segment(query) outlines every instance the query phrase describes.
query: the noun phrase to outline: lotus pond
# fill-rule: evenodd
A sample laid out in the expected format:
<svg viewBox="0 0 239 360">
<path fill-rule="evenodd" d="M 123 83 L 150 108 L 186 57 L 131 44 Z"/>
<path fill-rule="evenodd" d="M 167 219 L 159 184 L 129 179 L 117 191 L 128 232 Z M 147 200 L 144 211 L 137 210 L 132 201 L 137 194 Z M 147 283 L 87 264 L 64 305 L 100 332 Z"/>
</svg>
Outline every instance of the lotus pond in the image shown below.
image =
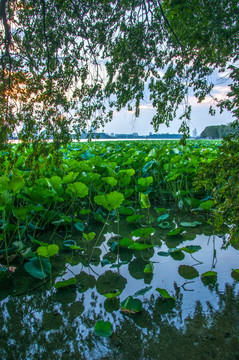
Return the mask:
<svg viewBox="0 0 239 360">
<path fill-rule="evenodd" d="M 216 205 L 210 194 L 195 189 L 194 184 L 198 169 L 202 163 L 212 161 L 220 147 L 220 142 L 189 142 L 185 148 L 173 141 L 73 144 L 64 149 L 60 149 L 57 157 L 51 154 L 34 159 L 29 167 L 30 149 L 24 151 L 16 146 L 1 154 L 2 162 L 0 184 L 1 238 L 0 247 L 0 358 L 5 359 L 180 359 L 239 359 L 238 245 L 228 243 L 228 223 L 218 231 L 213 224 L 212 217 Z"/>
</svg>

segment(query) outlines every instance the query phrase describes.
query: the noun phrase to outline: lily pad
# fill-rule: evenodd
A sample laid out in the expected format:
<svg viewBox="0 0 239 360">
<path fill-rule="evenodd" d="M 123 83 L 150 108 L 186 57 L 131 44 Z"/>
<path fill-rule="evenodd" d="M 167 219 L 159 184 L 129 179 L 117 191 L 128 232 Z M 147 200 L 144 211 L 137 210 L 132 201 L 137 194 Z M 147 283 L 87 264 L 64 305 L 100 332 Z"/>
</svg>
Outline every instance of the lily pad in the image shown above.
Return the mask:
<svg viewBox="0 0 239 360">
<path fill-rule="evenodd" d="M 197 270 L 192 266 L 184 265 L 180 265 L 178 269 L 178 271 L 179 275 L 183 277 L 183 278 L 188 280 L 193 279 L 199 276 L 199 274 Z"/>
<path fill-rule="evenodd" d="M 158 220 L 156 221 L 160 222 L 167 219 L 169 216 L 169 214 L 163 214 L 165 215 L 162 215 L 156 219 Z"/>
<path fill-rule="evenodd" d="M 127 222 L 132 223 L 134 223 L 138 221 L 144 217 L 144 215 L 132 215 L 130 216 L 129 216 L 126 218 Z"/>
<path fill-rule="evenodd" d="M 96 335 L 104 337 L 109 337 L 113 334 L 112 325 L 109 321 L 107 321 L 99 320 L 101 321 L 97 321 L 95 325 L 94 331 Z"/>
<path fill-rule="evenodd" d="M 164 221 L 158 224 L 158 225 L 160 228 L 165 229 L 170 228 L 171 225 L 170 224 L 168 221 Z"/>
</svg>

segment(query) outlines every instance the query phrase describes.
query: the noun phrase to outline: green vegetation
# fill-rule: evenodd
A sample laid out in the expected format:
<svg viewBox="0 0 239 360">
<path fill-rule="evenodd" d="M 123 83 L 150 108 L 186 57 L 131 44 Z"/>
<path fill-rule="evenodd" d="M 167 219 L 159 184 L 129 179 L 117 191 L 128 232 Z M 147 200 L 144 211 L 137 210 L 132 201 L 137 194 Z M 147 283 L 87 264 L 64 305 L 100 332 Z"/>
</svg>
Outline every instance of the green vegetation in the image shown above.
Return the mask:
<svg viewBox="0 0 239 360">
<path fill-rule="evenodd" d="M 221 125 L 207 126 L 202 132 L 200 136 L 203 138 L 217 139 L 221 139 L 229 135 L 233 135 L 238 133 L 239 127 L 238 125 L 228 124 L 230 125 Z"/>
</svg>

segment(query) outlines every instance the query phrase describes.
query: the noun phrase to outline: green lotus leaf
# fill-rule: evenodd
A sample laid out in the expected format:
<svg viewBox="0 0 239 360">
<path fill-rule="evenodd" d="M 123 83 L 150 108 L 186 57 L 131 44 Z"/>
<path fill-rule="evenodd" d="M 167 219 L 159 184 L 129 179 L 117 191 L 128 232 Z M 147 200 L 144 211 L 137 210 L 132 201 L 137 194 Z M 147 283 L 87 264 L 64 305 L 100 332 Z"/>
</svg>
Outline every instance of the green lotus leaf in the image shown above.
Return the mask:
<svg viewBox="0 0 239 360">
<path fill-rule="evenodd" d="M 124 197 L 122 193 L 116 191 L 103 195 L 98 195 L 94 197 L 94 202 L 95 200 L 96 204 L 100 205 L 107 209 L 109 211 L 114 210 L 120 207 L 120 206 L 124 200 Z"/>
<path fill-rule="evenodd" d="M 132 223 L 134 223 L 138 221 L 144 217 L 144 215 L 131 215 L 133 216 L 129 216 L 126 218 L 127 222 Z"/>
<path fill-rule="evenodd" d="M 153 273 L 153 264 L 151 261 L 148 265 L 147 263 L 144 269 L 144 273 Z"/>
<path fill-rule="evenodd" d="M 13 213 L 15 217 L 21 220 L 25 220 L 27 216 L 30 212 L 30 209 L 27 207 L 22 207 L 18 208 L 13 208 Z"/>
<path fill-rule="evenodd" d="M 197 245 L 187 245 L 189 246 L 182 247 L 181 250 L 182 251 L 192 254 L 190 253 L 194 253 L 200 250 L 201 248 L 201 246 Z"/>
<path fill-rule="evenodd" d="M 147 237 L 155 232 L 155 229 L 151 227 L 147 228 L 143 228 L 137 229 L 136 230 L 131 232 L 131 235 L 136 237 L 143 238 Z"/>
<path fill-rule="evenodd" d="M 166 289 L 158 288 L 156 288 L 156 289 L 164 299 L 174 299 L 175 301 L 175 298 L 170 295 Z"/>
<path fill-rule="evenodd" d="M 69 183 L 73 183 L 79 174 L 79 172 L 75 173 L 74 172 L 70 172 L 69 174 L 63 177 L 63 183 L 67 184 Z"/>
<path fill-rule="evenodd" d="M 179 227 L 179 228 L 174 229 L 167 233 L 168 236 L 175 236 L 180 234 L 183 230 L 183 229 Z"/>
<path fill-rule="evenodd" d="M 124 215 L 129 216 L 134 214 L 134 212 L 133 208 L 128 207 L 124 207 L 122 205 L 119 209 L 119 213 L 120 215 Z"/>
<path fill-rule="evenodd" d="M 25 184 L 25 182 L 23 178 L 19 176 L 13 176 L 10 181 L 6 184 L 6 190 L 9 190 L 10 192 L 17 193 L 22 189 L 24 188 Z"/>
<path fill-rule="evenodd" d="M 166 257 L 170 256 L 169 252 L 159 251 L 157 254 L 160 256 Z"/>
<path fill-rule="evenodd" d="M 212 200 L 208 200 L 206 201 L 201 203 L 200 205 L 200 209 L 209 211 L 210 210 L 215 206 L 215 202 Z"/>
<path fill-rule="evenodd" d="M 102 181 L 103 181 L 107 184 L 113 187 L 114 186 L 117 184 L 117 180 L 113 177 L 102 177 Z"/>
<path fill-rule="evenodd" d="M 96 233 L 94 232 L 92 232 L 88 234 L 84 233 L 83 232 L 83 237 L 88 241 L 92 241 L 95 237 Z"/>
<path fill-rule="evenodd" d="M 88 188 L 84 183 L 80 182 L 76 182 L 72 184 L 67 184 L 67 187 L 66 192 L 75 197 L 75 196 L 78 197 L 83 198 L 87 196 L 88 194 Z"/>
<path fill-rule="evenodd" d="M 43 258 L 39 259 L 38 257 L 34 257 L 29 260 L 29 262 L 25 263 L 24 266 L 25 270 L 32 276 L 39 279 L 43 279 L 47 277 L 51 272 L 51 265 L 49 261 L 45 258 Z"/>
<path fill-rule="evenodd" d="M 179 275 L 183 277 L 185 279 L 189 279 L 187 280 L 193 279 L 199 276 L 199 274 L 197 270 L 192 266 L 184 265 L 180 265 L 178 269 L 178 271 Z"/>
<path fill-rule="evenodd" d="M 139 178 L 138 180 L 138 184 L 143 187 L 148 187 L 152 182 L 153 184 L 153 177 L 151 176 L 144 178 Z"/>
<path fill-rule="evenodd" d="M 210 277 L 217 276 L 217 272 L 215 271 L 206 271 L 208 272 L 204 272 L 204 273 L 200 275 L 203 277 Z"/>
<path fill-rule="evenodd" d="M 132 313 L 137 313 L 141 311 L 142 309 L 142 303 L 139 299 L 135 299 L 131 296 L 129 296 L 122 302 L 121 303 L 121 310 L 124 311 Z"/>
<path fill-rule="evenodd" d="M 139 201 L 141 206 L 141 208 L 150 208 L 151 205 L 148 197 L 148 194 L 146 194 L 140 193 L 140 197 Z"/>
<path fill-rule="evenodd" d="M 133 242 L 133 240 L 123 237 L 125 238 L 120 239 L 119 242 L 119 246 L 126 248 L 128 248 L 128 246 L 130 246 Z"/>
<path fill-rule="evenodd" d="M 150 248 L 154 247 L 154 245 L 145 244 L 137 243 L 139 242 L 135 242 L 131 244 L 127 247 L 130 248 L 128 249 L 140 251 Z"/>
<path fill-rule="evenodd" d="M 43 257 L 48 258 L 55 255 L 59 252 L 59 247 L 57 245 L 53 244 L 46 246 L 42 246 L 38 247 L 37 252 L 38 255 Z"/>
<path fill-rule="evenodd" d="M 55 283 L 54 287 L 57 289 L 71 286 L 75 286 L 77 282 L 76 278 L 70 278 L 70 279 L 57 282 L 58 283 Z"/>
<path fill-rule="evenodd" d="M 97 321 L 95 325 L 94 331 L 96 335 L 104 337 L 109 337 L 113 334 L 112 325 L 109 321 L 107 321 L 99 320 L 101 321 Z"/>
<path fill-rule="evenodd" d="M 115 292 L 109 293 L 104 294 L 102 295 L 108 299 L 112 299 L 120 295 L 121 293 L 121 292 L 117 290 L 113 291 Z"/>
</svg>

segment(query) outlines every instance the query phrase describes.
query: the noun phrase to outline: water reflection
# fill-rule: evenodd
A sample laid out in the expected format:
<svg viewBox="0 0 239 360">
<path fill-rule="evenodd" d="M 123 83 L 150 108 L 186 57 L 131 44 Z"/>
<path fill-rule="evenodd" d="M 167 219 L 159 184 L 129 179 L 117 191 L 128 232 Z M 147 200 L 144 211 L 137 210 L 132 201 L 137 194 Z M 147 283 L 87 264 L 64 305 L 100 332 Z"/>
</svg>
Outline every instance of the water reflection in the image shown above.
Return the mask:
<svg viewBox="0 0 239 360">
<path fill-rule="evenodd" d="M 238 269 L 238 251 L 231 247 L 225 250 L 225 235 L 213 235 L 213 229 L 207 223 L 200 227 L 185 230 L 181 235 L 171 237 L 167 235 L 168 229 L 163 230 L 155 227 L 155 235 L 140 239 L 139 244 L 153 244 L 153 247 L 142 250 L 130 249 L 117 245 L 121 238 L 113 236 L 118 225 L 108 225 L 105 235 L 98 241 L 98 246 L 93 252 L 93 242 L 80 244 L 85 250 L 81 252 L 62 251 L 58 256 L 52 258 L 52 280 L 37 280 L 30 277 L 20 265 L 12 277 L 0 278 L 0 356 L 0 360 L 63 359 L 134 359 L 188 359 L 192 360 L 239 359 L 239 301 L 237 293 L 239 276 L 235 269 Z M 135 296 L 143 302 L 143 310 L 137 314 L 131 314 L 120 311 L 120 303 L 129 296 Z M 94 333 L 95 322 L 101 319 L 110 321 L 113 325 L 113 335 L 107 339 L 99 337 Z M 57 281 L 75 277 L 77 285 L 56 290 L 52 285 Z M 173 298 L 163 298 L 155 289 L 166 289 Z M 133 227 L 121 226 L 123 236 L 129 237 Z M 210 270 L 216 271 L 217 276 L 205 277 L 201 275 Z M 118 293 L 117 297 L 108 300 L 105 295 Z M 181 251 L 183 247 L 190 250 L 195 249 L 196 253 Z"/>
</svg>

